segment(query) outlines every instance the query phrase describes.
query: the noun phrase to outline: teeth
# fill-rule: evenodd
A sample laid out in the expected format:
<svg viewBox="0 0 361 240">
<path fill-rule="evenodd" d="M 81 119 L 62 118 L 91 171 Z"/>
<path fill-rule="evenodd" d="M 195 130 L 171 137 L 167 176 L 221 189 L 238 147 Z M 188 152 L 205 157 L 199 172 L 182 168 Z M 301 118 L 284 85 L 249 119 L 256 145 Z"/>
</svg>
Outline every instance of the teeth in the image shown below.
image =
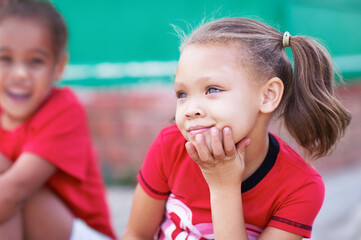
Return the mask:
<svg viewBox="0 0 361 240">
<path fill-rule="evenodd" d="M 16 95 L 26 95 L 31 94 L 27 91 L 22 90 L 24 89 L 10 89 L 7 91 L 11 94 Z"/>
</svg>

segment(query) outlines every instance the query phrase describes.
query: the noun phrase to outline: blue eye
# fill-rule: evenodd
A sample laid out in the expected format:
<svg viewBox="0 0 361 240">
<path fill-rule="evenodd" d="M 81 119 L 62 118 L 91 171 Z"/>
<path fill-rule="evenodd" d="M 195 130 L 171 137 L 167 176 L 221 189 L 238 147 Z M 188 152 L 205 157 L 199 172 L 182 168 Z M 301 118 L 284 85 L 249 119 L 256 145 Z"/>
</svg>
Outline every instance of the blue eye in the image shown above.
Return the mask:
<svg viewBox="0 0 361 240">
<path fill-rule="evenodd" d="M 209 94 L 221 92 L 221 90 L 215 87 L 209 87 L 206 92 L 206 94 Z"/>
<path fill-rule="evenodd" d="M 187 98 L 187 94 L 183 92 L 179 92 L 177 93 L 177 97 L 178 99 L 183 98 Z"/>
</svg>

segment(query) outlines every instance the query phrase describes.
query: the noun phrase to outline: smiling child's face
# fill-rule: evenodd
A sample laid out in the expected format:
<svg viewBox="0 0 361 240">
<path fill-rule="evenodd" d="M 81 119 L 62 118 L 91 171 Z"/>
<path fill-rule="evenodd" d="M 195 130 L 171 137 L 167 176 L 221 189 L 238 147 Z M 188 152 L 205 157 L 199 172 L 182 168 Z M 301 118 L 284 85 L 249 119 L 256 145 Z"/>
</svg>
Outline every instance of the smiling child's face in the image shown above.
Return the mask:
<svg viewBox="0 0 361 240">
<path fill-rule="evenodd" d="M 52 39 L 44 24 L 39 24 L 39 21 L 13 17 L 3 20 L 0 24 L 0 103 L 2 110 L 1 121 L 2 127 L 11 129 L 16 127 L 33 114 L 48 96 L 55 80 L 57 79 L 57 62 L 54 53 Z"/>
<path fill-rule="evenodd" d="M 210 128 L 215 127 L 220 130 L 227 126 L 232 129 L 235 143 L 250 135 L 258 118 L 260 102 L 261 102 L 261 85 L 256 81 L 252 82 L 239 60 L 236 48 L 231 46 L 207 45 L 190 45 L 185 48 L 181 54 L 177 69 L 174 87 L 177 96 L 176 123 L 184 137 L 189 141 L 194 143 L 196 134 L 203 134 L 209 147 L 210 147 Z"/>
</svg>

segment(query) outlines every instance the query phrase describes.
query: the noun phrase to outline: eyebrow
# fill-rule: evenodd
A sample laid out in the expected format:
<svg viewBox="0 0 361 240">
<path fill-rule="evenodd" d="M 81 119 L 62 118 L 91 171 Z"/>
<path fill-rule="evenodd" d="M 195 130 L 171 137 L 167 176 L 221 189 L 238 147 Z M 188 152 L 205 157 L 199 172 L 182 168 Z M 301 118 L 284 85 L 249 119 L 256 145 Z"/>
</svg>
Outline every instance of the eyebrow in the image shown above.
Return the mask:
<svg viewBox="0 0 361 240">
<path fill-rule="evenodd" d="M 50 54 L 46 51 L 40 48 L 36 48 L 36 49 L 30 51 L 33 51 L 47 58 L 51 57 L 50 56 Z M 0 46 L 0 52 L 3 52 L 10 51 L 10 48 L 6 47 Z"/>
<path fill-rule="evenodd" d="M 46 51 L 42 49 L 38 49 L 40 48 L 36 49 L 35 48 L 35 52 L 41 54 L 39 55 L 43 55 L 45 57 L 49 58 L 50 56 L 50 54 Z"/>
<path fill-rule="evenodd" d="M 193 83 L 199 82 L 206 83 L 218 80 L 223 80 L 227 79 L 223 77 L 211 76 L 203 76 L 192 80 Z M 182 82 L 178 82 L 174 81 L 174 85 L 184 85 L 184 83 Z"/>
</svg>

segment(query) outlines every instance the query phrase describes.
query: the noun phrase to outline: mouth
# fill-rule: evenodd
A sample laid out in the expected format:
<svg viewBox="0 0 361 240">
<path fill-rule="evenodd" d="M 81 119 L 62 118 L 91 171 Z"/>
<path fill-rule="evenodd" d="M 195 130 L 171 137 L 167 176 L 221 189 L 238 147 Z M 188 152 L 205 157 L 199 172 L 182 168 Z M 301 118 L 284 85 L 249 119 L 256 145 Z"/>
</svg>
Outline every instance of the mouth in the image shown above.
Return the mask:
<svg viewBox="0 0 361 240">
<path fill-rule="evenodd" d="M 192 136 L 197 136 L 195 135 L 200 134 L 210 130 L 212 126 L 205 126 L 195 125 L 197 126 L 193 126 L 187 129 L 187 132 Z"/>
<path fill-rule="evenodd" d="M 24 101 L 28 100 L 31 96 L 31 93 L 22 91 L 14 90 L 8 90 L 7 92 L 6 90 L 6 95 L 12 100 L 18 102 Z"/>
</svg>

